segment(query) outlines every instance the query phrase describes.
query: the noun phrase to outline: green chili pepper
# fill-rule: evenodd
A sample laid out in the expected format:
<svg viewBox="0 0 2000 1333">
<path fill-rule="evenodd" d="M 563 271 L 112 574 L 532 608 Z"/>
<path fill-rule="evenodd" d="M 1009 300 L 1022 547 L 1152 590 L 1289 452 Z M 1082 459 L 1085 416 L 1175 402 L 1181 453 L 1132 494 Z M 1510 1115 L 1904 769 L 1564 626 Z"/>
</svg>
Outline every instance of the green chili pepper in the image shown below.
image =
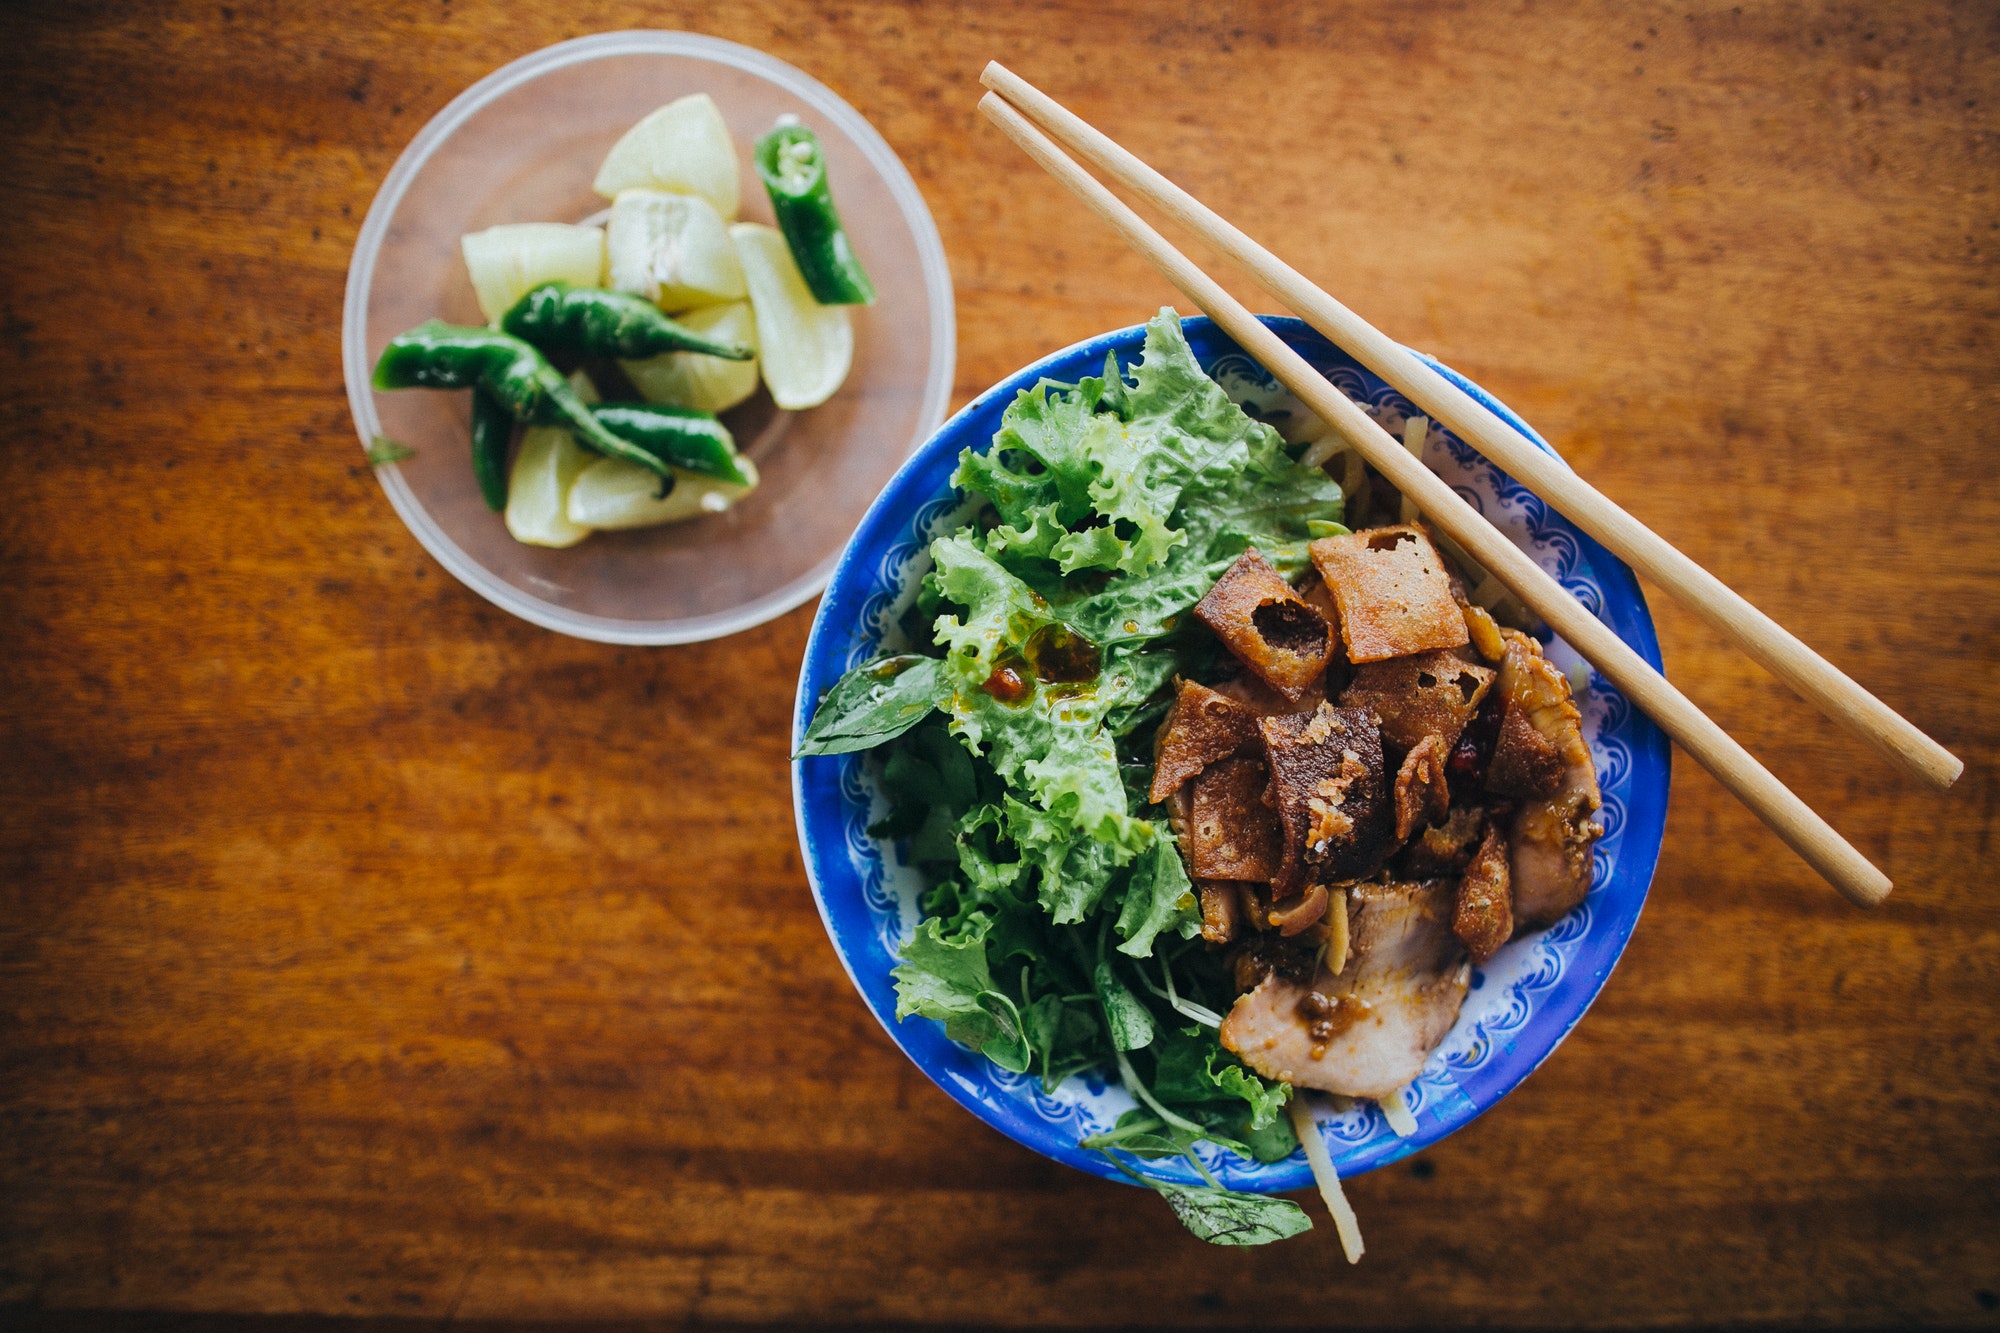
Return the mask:
<svg viewBox="0 0 2000 1333">
<path fill-rule="evenodd" d="M 766 187 L 780 228 L 808 286 L 817 301 L 825 305 L 873 304 L 877 293 L 854 252 L 831 198 L 821 147 L 813 131 L 801 125 L 780 125 L 757 141 L 752 159 Z"/>
<path fill-rule="evenodd" d="M 508 459 L 515 423 L 512 413 L 483 387 L 475 387 L 472 392 L 471 443 L 473 470 L 488 508 L 498 513 L 505 509 L 509 487 Z"/>
<path fill-rule="evenodd" d="M 671 491 L 674 481 L 671 465 L 651 452 L 629 442 L 599 423 L 555 368 L 531 344 L 505 333 L 482 328 L 453 326 L 434 319 L 392 339 L 379 358 L 373 374 L 373 386 L 383 390 L 414 387 L 483 389 L 518 420 L 558 422 L 568 426 L 581 444 L 601 454 L 621 458 L 646 468 L 662 478 L 661 496 Z"/>
<path fill-rule="evenodd" d="M 739 485 L 755 485 L 755 477 L 743 468 L 730 431 L 712 414 L 682 407 L 646 404 L 606 404 L 591 409 L 598 421 L 621 437 L 674 466 Z"/>
<path fill-rule="evenodd" d="M 674 351 L 690 351 L 734 361 L 752 360 L 754 349 L 741 344 L 711 340 L 669 319 L 647 299 L 627 293 L 576 287 L 562 281 L 550 281 L 528 291 L 502 316 L 501 329 L 547 352 L 562 352 L 617 359 L 644 359 Z"/>
</svg>

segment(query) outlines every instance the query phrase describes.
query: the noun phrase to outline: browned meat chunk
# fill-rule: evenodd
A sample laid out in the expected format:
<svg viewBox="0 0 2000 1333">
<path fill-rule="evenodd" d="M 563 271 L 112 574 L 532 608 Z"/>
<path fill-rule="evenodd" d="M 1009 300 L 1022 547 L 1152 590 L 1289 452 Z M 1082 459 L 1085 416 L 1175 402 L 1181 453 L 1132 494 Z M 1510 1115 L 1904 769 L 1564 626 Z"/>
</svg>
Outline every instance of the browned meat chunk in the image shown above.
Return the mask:
<svg viewBox="0 0 2000 1333">
<path fill-rule="evenodd" d="M 1259 751 L 1258 710 L 1198 683 L 1178 681 L 1176 702 L 1162 724 L 1157 745 L 1155 770 L 1148 799 L 1161 803 L 1176 789 L 1214 763 L 1241 755 L 1254 755 Z"/>
<path fill-rule="evenodd" d="M 1199 882 L 1197 889 L 1202 915 L 1201 935 L 1204 941 L 1213 944 L 1227 944 L 1237 936 L 1241 925 L 1238 895 L 1234 883 L 1224 882 Z"/>
<path fill-rule="evenodd" d="M 1380 720 L 1383 740 L 1397 749 L 1411 749 L 1427 736 L 1439 736 L 1448 755 L 1487 694 L 1496 675 L 1492 670 L 1468 663 L 1446 651 L 1433 651 L 1366 664 L 1355 669 L 1353 680 L 1340 697 L 1342 706 L 1372 709 Z"/>
<path fill-rule="evenodd" d="M 1503 714 L 1493 753 L 1487 765 L 1484 781 L 1485 790 L 1502 795 L 1521 798 L 1537 798 L 1552 795 L 1561 782 L 1566 766 L 1558 746 L 1537 730 L 1526 712 L 1510 702 Z"/>
<path fill-rule="evenodd" d="M 1333 593 L 1339 613 L 1338 632 L 1350 660 L 1357 664 L 1465 645 L 1469 638 L 1465 619 L 1451 593 L 1444 562 L 1420 528 L 1396 525 L 1316 540 L 1310 547 L 1312 560 Z"/>
<path fill-rule="evenodd" d="M 1196 879 L 1270 881 L 1280 866 L 1281 834 L 1278 818 L 1263 799 L 1269 778 L 1264 764 L 1254 759 L 1234 759 L 1213 765 L 1194 781 L 1189 835 L 1184 845 L 1189 874 Z"/>
<path fill-rule="evenodd" d="M 1445 742 L 1437 734 L 1426 737 L 1407 753 L 1394 782 L 1394 825 L 1396 842 L 1403 842 L 1417 827 L 1446 819 L 1450 802 L 1445 766 L 1449 751 Z"/>
<path fill-rule="evenodd" d="M 1459 885 L 1452 923 L 1453 932 L 1465 946 L 1476 963 L 1486 962 L 1513 934 L 1514 924 L 1509 851 L 1505 837 L 1495 828 L 1489 827 Z"/>
<path fill-rule="evenodd" d="M 1335 640 L 1330 626 L 1254 548 L 1243 553 L 1194 608 L 1194 616 L 1215 633 L 1232 654 L 1280 694 L 1294 701 L 1304 699 L 1322 677 Z"/>
<path fill-rule="evenodd" d="M 1272 897 L 1279 900 L 1297 894 L 1310 884 L 1344 882 L 1371 873 L 1393 847 L 1393 820 L 1378 728 L 1370 712 L 1321 704 L 1314 714 L 1264 718 L 1260 725 L 1271 775 L 1271 792 L 1283 833 L 1283 861 L 1272 881 Z"/>
<path fill-rule="evenodd" d="M 1522 928 L 1550 923 L 1569 911 L 1589 891 L 1592 849 L 1603 828 L 1589 817 L 1602 805 L 1594 765 L 1582 734 L 1580 713 L 1571 700 L 1567 680 L 1546 661 L 1533 639 L 1514 631 L 1502 631 L 1508 646 L 1495 687 L 1507 711 L 1485 785 L 1492 791 L 1502 780 L 1517 791 L 1533 785 L 1533 794 L 1522 801 L 1508 830 L 1514 913 Z M 1511 731 L 1518 744 L 1517 754 L 1502 766 Z M 1524 739 L 1529 730 L 1535 735 L 1532 743 Z"/>
<path fill-rule="evenodd" d="M 1455 1021 L 1469 982 L 1463 950 L 1450 927 L 1455 890 L 1448 880 L 1423 883 L 1359 884 L 1349 889 L 1349 957 L 1337 976 L 1323 967 L 1309 983 L 1275 969 L 1235 1002 L 1220 1031 L 1221 1042 L 1261 1076 L 1354 1097 L 1386 1097 L 1411 1082 Z"/>
<path fill-rule="evenodd" d="M 1479 843 L 1487 821 L 1485 809 L 1475 806 L 1459 806 L 1451 809 L 1442 823 L 1435 823 L 1419 831 L 1398 856 L 1397 869 L 1399 877 L 1413 880 L 1459 875 L 1467 866 Z"/>
</svg>

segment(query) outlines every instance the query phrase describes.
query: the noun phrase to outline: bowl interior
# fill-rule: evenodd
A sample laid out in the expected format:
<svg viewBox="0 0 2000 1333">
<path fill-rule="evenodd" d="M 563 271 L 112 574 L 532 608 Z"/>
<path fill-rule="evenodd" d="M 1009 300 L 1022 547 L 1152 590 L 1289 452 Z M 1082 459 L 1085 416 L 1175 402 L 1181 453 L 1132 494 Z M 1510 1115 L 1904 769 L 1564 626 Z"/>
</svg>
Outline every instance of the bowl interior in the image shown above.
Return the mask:
<svg viewBox="0 0 2000 1333">
<path fill-rule="evenodd" d="M 1665 736 L 1595 673 L 1582 712 L 1605 796 L 1591 892 L 1583 904 L 1551 928 L 1514 940 L 1478 970 L 1458 1023 L 1405 1095 L 1420 1132 L 1399 1140 L 1372 1103 L 1320 1119 L 1340 1174 L 1349 1176 L 1393 1161 L 1464 1125 L 1508 1092 L 1557 1046 L 1602 987 L 1637 921 L 1658 856 L 1667 803 L 1669 751 Z M 1104 1159 L 1074 1146 L 1134 1104 L 1121 1088 L 1090 1075 L 1074 1076 L 1051 1094 L 947 1039 L 934 1021 L 894 1019 L 893 953 L 916 927 L 921 879 L 865 828 L 884 813 L 871 764 L 861 755 L 801 759 L 794 764 L 795 805 L 808 872 L 832 941 L 857 988 L 895 1042 L 944 1090 L 996 1129 L 1047 1156 L 1110 1179 L 1123 1179 Z M 1008 401 L 1042 377 L 1071 381 L 1101 369 L 1107 349 L 1128 363 L 1140 354 L 1142 325 L 1081 343 L 1017 373 L 956 414 L 902 469 L 867 515 L 837 568 L 818 615 L 803 666 L 795 722 L 795 750 L 817 699 L 847 669 L 883 648 L 901 648 L 896 622 L 928 564 L 927 542 L 957 525 L 950 475 L 962 448 L 985 449 Z M 1658 644 L 1642 593 L 1630 570 L 1455 438 L 1434 427 L 1424 460 L 1657 667 Z M 1270 376 L 1206 319 L 1184 322 L 1196 358 L 1238 399 L 1269 418 L 1299 407 Z M 1265 322 L 1393 430 L 1413 410 L 1402 397 L 1298 320 L 1267 318 Z M 1258 1164 L 1210 1148 L 1202 1159 L 1228 1186 L 1265 1193 L 1310 1185 L 1302 1150 L 1280 1164 Z M 1549 447 L 1513 414 L 1460 376 L 1440 370 L 1544 449 Z M 1198 1183 L 1185 1162 L 1148 1164 L 1161 1177 Z M 1558 640 L 1547 651 L 1565 668 L 1578 659 Z"/>
<path fill-rule="evenodd" d="M 350 397 L 363 441 L 381 433 L 415 448 L 415 458 L 379 471 L 392 500 L 424 544 L 461 579 L 512 611 L 566 632 L 626 642 L 671 642 L 728 633 L 786 610 L 818 590 L 859 517 L 905 457 L 943 419 L 955 357 L 951 283 L 934 225 L 909 176 L 877 133 L 831 91 L 784 63 L 728 42 L 676 33 L 614 33 L 555 46 L 501 69 L 450 104 L 406 150 L 371 210 L 351 272 L 345 349 Z M 781 113 L 794 113 L 819 134 L 845 224 L 880 293 L 876 305 L 853 308 L 856 359 L 848 381 L 828 403 L 806 412 L 780 413 L 763 392 L 725 417 L 762 474 L 760 489 L 726 513 L 659 528 L 593 535 L 575 548 L 551 550 L 518 544 L 482 502 L 469 467 L 467 393 L 373 392 L 366 373 L 390 337 L 429 318 L 482 323 L 458 247 L 461 235 L 503 222 L 580 220 L 606 205 L 589 187 L 604 153 L 635 121 L 666 102 L 696 91 L 712 95 L 738 146 L 745 220 L 771 222 L 768 199 L 750 164 L 750 146 Z"/>
</svg>

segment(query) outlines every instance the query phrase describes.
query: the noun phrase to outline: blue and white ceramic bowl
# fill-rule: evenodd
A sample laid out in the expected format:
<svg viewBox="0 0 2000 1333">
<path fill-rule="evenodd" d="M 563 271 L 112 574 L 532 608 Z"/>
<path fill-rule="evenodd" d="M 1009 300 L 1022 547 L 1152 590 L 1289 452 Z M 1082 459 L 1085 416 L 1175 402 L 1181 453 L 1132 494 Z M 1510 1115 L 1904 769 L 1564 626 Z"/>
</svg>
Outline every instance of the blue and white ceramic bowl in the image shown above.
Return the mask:
<svg viewBox="0 0 2000 1333">
<path fill-rule="evenodd" d="M 1592 889 L 1583 904 L 1554 926 L 1511 942 L 1474 975 L 1459 1021 L 1404 1096 L 1419 1126 L 1414 1138 L 1398 1138 L 1374 1104 L 1321 1118 L 1339 1174 L 1348 1177 L 1402 1158 L 1465 1125 L 1508 1093 L 1559 1045 L 1603 986 L 1636 924 L 1658 859 L 1668 799 L 1669 747 L 1665 737 L 1601 676 L 1593 675 L 1582 709 L 1604 796 Z M 1032 1075 L 1013 1075 L 947 1038 L 935 1020 L 894 1018 L 893 954 L 919 921 L 920 876 L 864 829 L 886 811 L 871 766 L 860 754 L 795 761 L 795 808 L 808 874 L 831 940 L 856 987 L 894 1041 L 941 1088 L 993 1128 L 1049 1157 L 1108 1179 L 1122 1178 L 1101 1156 L 1076 1148 L 1079 1139 L 1110 1126 L 1133 1103 L 1116 1081 L 1077 1075 L 1047 1095 Z M 814 624 L 801 674 L 794 726 L 795 750 L 818 698 L 849 668 L 882 651 L 906 648 L 896 622 L 929 565 L 928 542 L 956 527 L 960 502 L 948 482 L 962 448 L 986 449 L 1009 401 L 1042 378 L 1069 382 L 1100 371 L 1108 349 L 1128 363 L 1139 359 L 1144 329 L 1136 325 L 1077 344 L 1019 371 L 958 412 L 905 464 L 870 508 L 836 568 Z M 1657 640 L 1642 592 L 1629 569 L 1453 436 L 1433 428 L 1424 460 L 1652 664 L 1661 665 Z M 1297 319 L 1264 321 L 1393 433 L 1414 409 L 1395 391 Z M 1233 395 L 1267 417 L 1298 404 L 1208 319 L 1192 319 L 1183 326 L 1196 357 Z M 1307 1187 L 1311 1179 L 1302 1150 L 1278 1164 L 1260 1164 L 1209 1148 L 1203 1161 L 1230 1188 L 1269 1193 Z M 1518 416 L 1442 365 L 1441 372 L 1542 448 L 1547 446 Z M 1199 1183 L 1185 1161 L 1147 1165 L 1164 1178 Z M 1549 655 L 1566 668 L 1578 660 L 1559 640 Z"/>
</svg>

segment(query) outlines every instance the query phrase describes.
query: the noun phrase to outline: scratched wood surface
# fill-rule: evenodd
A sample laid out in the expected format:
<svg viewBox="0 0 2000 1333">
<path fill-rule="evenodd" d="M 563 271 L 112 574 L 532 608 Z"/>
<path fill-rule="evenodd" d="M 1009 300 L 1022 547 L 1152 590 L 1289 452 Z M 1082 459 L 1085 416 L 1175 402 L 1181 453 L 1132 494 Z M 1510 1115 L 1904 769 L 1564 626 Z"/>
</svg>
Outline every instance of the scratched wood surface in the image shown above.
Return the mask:
<svg viewBox="0 0 2000 1333">
<path fill-rule="evenodd" d="M 1160 5 L 1075 11 L 983 4 L 235 4 L 14 4 L 0 11 L 0 344 L 6 349 L 0 538 L 0 1317 L 61 1326 L 77 1310 L 684 1322 L 1619 1324 L 2000 1322 L 2000 908 L 1995 886 L 1996 654 L 2000 12 L 1987 5 Z M 1496 1111 L 1419 1158 L 1351 1183 L 1370 1249 L 1361 1268 L 1341 1264 L 1331 1230 L 1256 1252 L 1215 1251 L 1186 1238 L 1157 1201 L 1062 1170 L 978 1125 L 905 1062 L 853 995 L 813 913 L 791 824 L 784 732 L 812 606 L 722 643 L 646 651 L 572 642 L 511 619 L 454 583 L 405 532 L 357 455 L 336 347 L 345 265 L 374 188 L 423 121 L 473 79 L 550 41 L 636 25 L 713 32 L 791 59 L 853 102 L 903 156 L 938 219 L 958 292 L 957 402 L 1058 345 L 1142 318 L 1172 293 L 974 114 L 980 64 L 1000 56 L 1260 234 L 1391 332 L 1470 373 L 1527 415 L 1584 472 L 1965 757 L 1967 775 L 1943 798 L 1896 778 L 1675 607 L 1655 603 L 1671 674 L 1898 881 L 1875 914 L 1850 909 L 1684 759 L 1652 901 L 1618 973 L 1569 1043 Z"/>
</svg>

